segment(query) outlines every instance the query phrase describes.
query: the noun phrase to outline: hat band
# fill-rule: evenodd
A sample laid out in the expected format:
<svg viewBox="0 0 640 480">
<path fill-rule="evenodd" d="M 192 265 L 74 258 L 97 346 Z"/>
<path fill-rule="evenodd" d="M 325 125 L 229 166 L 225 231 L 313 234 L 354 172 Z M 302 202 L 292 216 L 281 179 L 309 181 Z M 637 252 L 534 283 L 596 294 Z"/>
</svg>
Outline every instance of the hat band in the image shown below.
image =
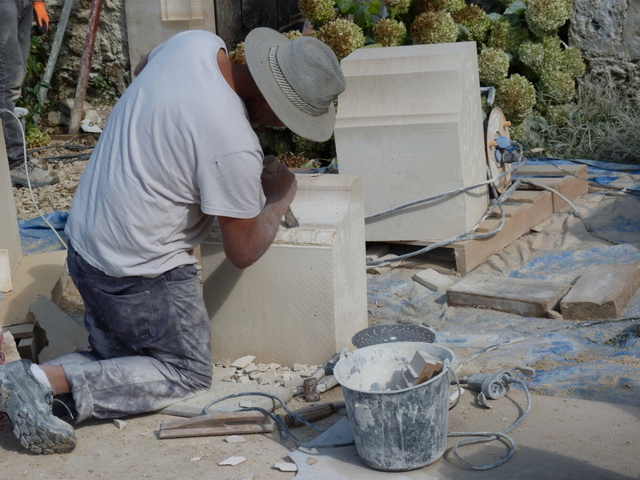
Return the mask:
<svg viewBox="0 0 640 480">
<path fill-rule="evenodd" d="M 327 113 L 328 108 L 320 109 L 302 99 L 293 89 L 287 81 L 279 65 L 276 54 L 279 47 L 275 46 L 270 48 L 269 55 L 269 61 L 271 69 L 277 84 L 288 99 L 290 101 L 300 110 L 308 115 L 317 116 Z"/>
</svg>

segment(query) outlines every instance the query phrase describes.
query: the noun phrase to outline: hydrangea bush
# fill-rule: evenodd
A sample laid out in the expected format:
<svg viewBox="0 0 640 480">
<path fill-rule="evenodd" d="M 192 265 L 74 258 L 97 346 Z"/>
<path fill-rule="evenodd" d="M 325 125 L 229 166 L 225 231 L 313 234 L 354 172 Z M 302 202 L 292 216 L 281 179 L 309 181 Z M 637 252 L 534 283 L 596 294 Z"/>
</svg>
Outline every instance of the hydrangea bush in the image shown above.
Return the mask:
<svg viewBox="0 0 640 480">
<path fill-rule="evenodd" d="M 491 5 L 491 14 L 472 1 L 458 0 L 299 0 L 300 11 L 313 27 L 304 34 L 314 36 L 325 42 L 341 60 L 358 48 L 367 47 L 390 47 L 403 45 L 445 43 L 460 41 L 475 41 L 478 49 L 478 62 L 481 86 L 496 87 L 496 105 L 502 108 L 507 118 L 512 124 L 511 134 L 516 140 L 524 130 L 523 123 L 534 116 L 541 116 L 550 124 L 561 124 L 576 93 L 576 80 L 585 74 L 586 67 L 579 50 L 569 47 L 562 41 L 561 32 L 571 15 L 573 0 L 495 0 L 482 3 Z M 284 141 L 282 132 L 278 131 L 273 135 L 279 150 L 290 144 L 295 150 L 300 142 Z M 244 47 L 241 42 L 229 55 L 233 62 L 244 63 Z M 312 149 L 307 143 L 304 150 L 310 152 L 333 151 L 327 145 Z M 267 135 L 262 135 L 260 139 L 266 141 Z"/>
</svg>

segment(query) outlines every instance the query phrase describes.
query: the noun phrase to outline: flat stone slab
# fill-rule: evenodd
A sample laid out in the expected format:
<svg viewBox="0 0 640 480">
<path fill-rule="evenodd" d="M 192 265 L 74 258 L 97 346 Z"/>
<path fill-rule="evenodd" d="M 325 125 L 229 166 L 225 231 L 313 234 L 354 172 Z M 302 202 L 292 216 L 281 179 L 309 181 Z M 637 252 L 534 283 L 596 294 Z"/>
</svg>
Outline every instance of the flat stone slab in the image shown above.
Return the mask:
<svg viewBox="0 0 640 480">
<path fill-rule="evenodd" d="M 640 263 L 627 264 L 595 265 L 587 268 L 585 272 L 580 276 L 566 296 L 561 300 L 561 312 L 565 319 L 593 320 L 619 317 L 626 306 L 640 286 Z"/>
<path fill-rule="evenodd" d="M 556 307 L 559 302 L 570 288 L 570 284 L 539 280 L 496 276 L 492 275 L 476 275 L 467 277 L 450 288 L 447 292 L 447 303 L 452 306 L 458 306 L 488 308 L 529 317 L 547 317 L 549 311 Z"/>
<path fill-rule="evenodd" d="M 438 293 L 443 293 L 456 282 L 449 277 L 438 272 L 432 269 L 425 269 L 413 275 L 413 280 L 431 290 Z"/>
<path fill-rule="evenodd" d="M 215 400 L 230 395 L 251 392 L 267 393 L 279 397 L 285 404 L 291 400 L 293 396 L 292 392 L 288 389 L 281 387 L 270 385 L 244 384 L 232 382 L 220 382 L 214 375 L 213 385 L 208 392 L 188 400 L 178 402 L 162 409 L 159 413 L 184 417 L 192 417 L 200 415 L 206 405 Z M 262 408 L 272 412 L 279 405 L 277 401 L 262 395 L 244 395 L 225 400 L 212 405 L 207 411 L 208 413 L 223 412 L 231 412 L 242 410 L 239 403 L 250 401 L 250 406 Z"/>
<path fill-rule="evenodd" d="M 47 343 L 38 356 L 39 362 L 46 362 L 68 353 L 84 351 L 89 349 L 89 337 L 88 332 L 85 327 L 78 324 L 49 299 L 41 294 L 35 301 L 30 304 L 30 313 L 33 317 L 33 322 L 45 331 Z"/>
</svg>

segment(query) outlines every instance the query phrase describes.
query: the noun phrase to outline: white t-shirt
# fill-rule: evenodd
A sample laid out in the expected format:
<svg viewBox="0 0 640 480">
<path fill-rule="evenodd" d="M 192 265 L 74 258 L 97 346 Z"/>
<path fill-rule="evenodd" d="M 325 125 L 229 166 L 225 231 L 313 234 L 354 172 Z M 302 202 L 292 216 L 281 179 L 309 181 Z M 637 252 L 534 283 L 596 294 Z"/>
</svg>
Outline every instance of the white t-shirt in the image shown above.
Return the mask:
<svg viewBox="0 0 640 480">
<path fill-rule="evenodd" d="M 126 91 L 114 108 L 79 182 L 65 230 L 76 250 L 91 265 L 112 276 L 156 276 L 173 268 L 196 262 L 192 251 L 208 233 L 215 215 L 239 218 L 252 218 L 259 214 L 263 200 L 261 182 L 263 152 L 249 121 L 245 105 L 224 79 L 218 67 L 216 56 L 225 43 L 212 33 L 204 31 L 188 31 L 176 35 L 154 49 L 149 56 L 147 65 Z"/>
</svg>

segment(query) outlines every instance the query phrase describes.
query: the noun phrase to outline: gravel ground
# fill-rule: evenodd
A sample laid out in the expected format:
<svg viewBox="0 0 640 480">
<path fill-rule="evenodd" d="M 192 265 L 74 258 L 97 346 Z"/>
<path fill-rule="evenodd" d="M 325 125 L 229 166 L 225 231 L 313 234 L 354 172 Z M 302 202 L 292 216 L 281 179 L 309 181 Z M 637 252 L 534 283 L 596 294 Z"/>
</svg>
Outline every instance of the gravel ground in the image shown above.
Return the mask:
<svg viewBox="0 0 640 480">
<path fill-rule="evenodd" d="M 80 176 L 87 162 L 87 157 L 96 141 L 93 136 L 86 136 L 76 140 L 53 140 L 46 149 L 36 151 L 29 156 L 33 161 L 38 163 L 42 166 L 46 166 L 60 178 L 59 184 L 32 189 L 33 196 L 28 188 L 12 187 L 16 205 L 18 220 L 32 219 L 38 216 L 38 209 L 43 215 L 55 211 L 69 211 Z M 83 155 L 73 158 L 62 158 L 60 157 Z"/>
</svg>

